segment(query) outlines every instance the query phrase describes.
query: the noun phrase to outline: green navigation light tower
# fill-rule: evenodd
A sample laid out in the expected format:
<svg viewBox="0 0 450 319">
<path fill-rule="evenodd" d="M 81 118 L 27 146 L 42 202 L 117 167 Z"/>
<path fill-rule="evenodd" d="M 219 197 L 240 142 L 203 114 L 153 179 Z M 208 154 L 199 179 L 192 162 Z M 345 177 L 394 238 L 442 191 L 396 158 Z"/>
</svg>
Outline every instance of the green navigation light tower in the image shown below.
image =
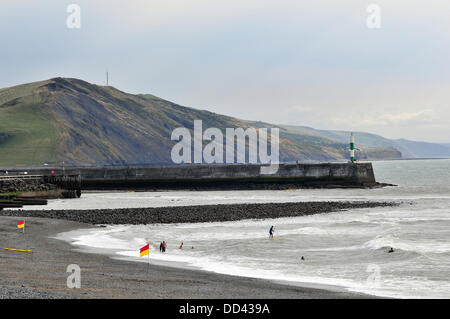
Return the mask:
<svg viewBox="0 0 450 319">
<path fill-rule="evenodd" d="M 355 142 L 354 134 L 355 133 L 351 132 L 350 141 L 350 160 L 353 164 L 355 161 L 355 146 L 354 148 Z"/>
</svg>

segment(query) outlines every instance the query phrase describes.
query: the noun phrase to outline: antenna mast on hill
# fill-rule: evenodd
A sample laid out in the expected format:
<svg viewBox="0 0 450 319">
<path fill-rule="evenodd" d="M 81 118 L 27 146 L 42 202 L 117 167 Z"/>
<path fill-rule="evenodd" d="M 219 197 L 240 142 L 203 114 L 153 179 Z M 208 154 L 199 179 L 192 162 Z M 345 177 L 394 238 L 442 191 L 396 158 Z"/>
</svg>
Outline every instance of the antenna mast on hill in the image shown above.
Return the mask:
<svg viewBox="0 0 450 319">
<path fill-rule="evenodd" d="M 107 70 L 106 73 L 106 85 L 109 86 L 109 75 Z"/>
</svg>

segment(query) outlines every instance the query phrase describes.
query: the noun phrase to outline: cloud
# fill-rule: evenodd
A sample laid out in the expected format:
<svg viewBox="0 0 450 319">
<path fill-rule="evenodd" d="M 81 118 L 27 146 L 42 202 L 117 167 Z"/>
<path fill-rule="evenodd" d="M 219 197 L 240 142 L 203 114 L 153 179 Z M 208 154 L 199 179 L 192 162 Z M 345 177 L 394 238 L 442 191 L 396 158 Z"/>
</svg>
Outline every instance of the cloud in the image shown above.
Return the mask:
<svg viewBox="0 0 450 319">
<path fill-rule="evenodd" d="M 434 110 L 430 109 L 420 110 L 422 111 L 412 112 L 388 113 L 375 116 L 373 118 L 361 120 L 360 125 L 373 125 L 377 126 L 384 125 L 401 125 L 420 124 L 429 123 L 437 119 L 436 115 Z"/>
<path fill-rule="evenodd" d="M 312 107 L 311 106 L 307 106 L 297 105 L 298 106 L 293 106 L 289 108 L 289 111 L 292 112 L 301 113 L 314 111 L 315 109 Z"/>
<path fill-rule="evenodd" d="M 450 21 L 447 17 L 450 7 L 449 0 L 435 0 L 432 6 L 422 0 L 376 0 L 382 8 L 382 29 L 370 30 L 366 28 L 367 3 L 356 0 L 337 1 L 323 0 L 310 1 L 302 0 L 165 0 L 76 0 L 82 10 L 82 28 L 76 31 L 67 29 L 65 22 L 67 15 L 66 6 L 73 1 L 39 0 L 2 0 L 0 14 L 0 71 L 8 76 L 0 77 L 0 88 L 57 76 L 77 77 L 100 85 L 105 82 L 105 69 L 109 70 L 110 84 L 122 90 L 133 93 L 151 93 L 178 103 L 244 119 L 284 124 L 313 126 L 324 129 L 354 129 L 367 130 L 387 136 L 413 138 L 419 132 L 431 139 L 449 136 L 450 66 Z"/>
<path fill-rule="evenodd" d="M 389 122 L 394 123 L 409 123 L 418 121 L 425 122 L 430 122 L 436 119 L 434 110 L 430 109 L 427 109 L 422 111 L 409 113 L 405 112 L 396 114 L 385 114 L 382 118 Z"/>
<path fill-rule="evenodd" d="M 376 127 L 377 128 L 396 126 L 402 126 L 409 127 L 407 126 L 427 125 L 431 123 L 439 123 L 441 120 L 437 113 L 432 109 L 424 109 L 424 110 L 413 112 L 385 113 L 378 113 L 372 112 L 371 114 L 369 109 L 365 113 L 359 114 L 345 114 L 344 116 L 341 114 L 329 117 L 328 124 L 335 125 L 358 127 L 362 127 L 368 129 Z"/>
</svg>

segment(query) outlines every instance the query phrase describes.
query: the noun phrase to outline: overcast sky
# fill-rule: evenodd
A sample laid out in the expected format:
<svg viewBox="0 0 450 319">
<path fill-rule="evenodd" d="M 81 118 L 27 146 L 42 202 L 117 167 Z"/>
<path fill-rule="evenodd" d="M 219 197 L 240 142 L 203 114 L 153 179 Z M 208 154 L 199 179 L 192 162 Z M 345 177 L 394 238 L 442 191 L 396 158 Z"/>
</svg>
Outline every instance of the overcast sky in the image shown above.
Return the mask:
<svg viewBox="0 0 450 319">
<path fill-rule="evenodd" d="M 450 2 L 446 0 L 382 0 L 376 1 L 352 0 L 144 0 L 0 0 L 0 88 L 59 76 L 79 78 L 97 84 L 105 84 L 105 71 L 110 70 L 110 85 L 131 93 L 150 93 L 181 104 L 250 120 L 259 120 L 279 124 L 304 125 L 324 129 L 359 130 L 380 134 L 386 137 L 450 143 Z M 373 2 L 381 7 L 381 29 L 369 29 L 366 24 L 367 8 Z M 77 3 L 81 9 L 81 29 L 69 29 L 66 24 L 68 4 Z"/>
</svg>

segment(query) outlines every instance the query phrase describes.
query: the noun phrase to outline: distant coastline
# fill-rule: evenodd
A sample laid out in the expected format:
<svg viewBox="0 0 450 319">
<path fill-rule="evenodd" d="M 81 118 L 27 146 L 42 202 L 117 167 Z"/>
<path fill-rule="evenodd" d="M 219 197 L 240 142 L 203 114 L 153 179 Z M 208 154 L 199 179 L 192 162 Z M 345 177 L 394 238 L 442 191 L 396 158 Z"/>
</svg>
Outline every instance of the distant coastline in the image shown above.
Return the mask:
<svg viewBox="0 0 450 319">
<path fill-rule="evenodd" d="M 374 159 L 369 161 L 376 162 L 392 161 L 413 160 L 445 160 L 450 159 L 450 157 L 435 157 L 437 158 L 432 157 L 430 158 L 403 158 L 385 159 Z M 361 162 L 366 162 L 365 160 Z"/>
</svg>

